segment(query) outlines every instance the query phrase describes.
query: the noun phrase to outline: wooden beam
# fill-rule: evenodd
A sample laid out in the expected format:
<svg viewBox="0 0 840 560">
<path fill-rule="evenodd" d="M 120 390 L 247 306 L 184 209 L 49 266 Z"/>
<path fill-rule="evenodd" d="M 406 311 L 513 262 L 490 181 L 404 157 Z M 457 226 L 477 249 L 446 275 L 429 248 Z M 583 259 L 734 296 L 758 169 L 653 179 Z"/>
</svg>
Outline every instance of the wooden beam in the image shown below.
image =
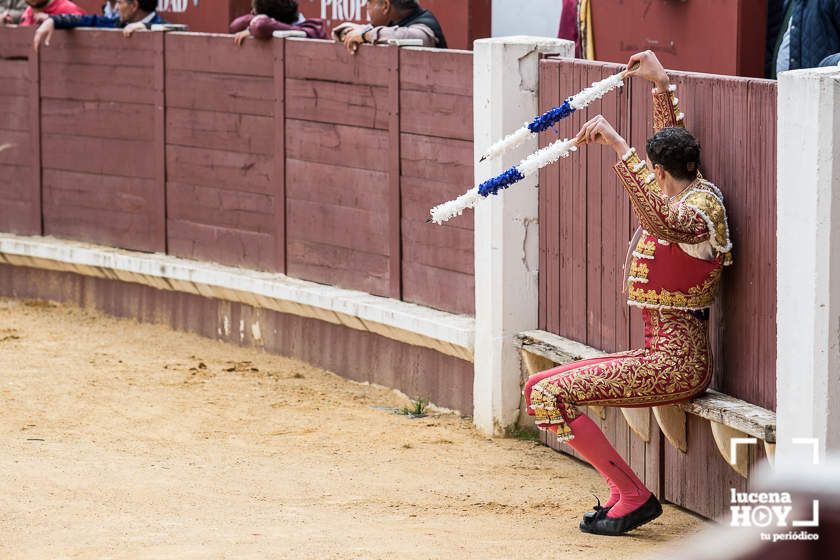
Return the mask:
<svg viewBox="0 0 840 560">
<path fill-rule="evenodd" d="M 696 397 L 691 401 L 678 404 L 681 408 L 687 412 L 709 420 L 723 424 L 770 443 L 776 443 L 776 416 L 774 412 L 713 390 L 707 390 L 705 394 Z"/>
</svg>

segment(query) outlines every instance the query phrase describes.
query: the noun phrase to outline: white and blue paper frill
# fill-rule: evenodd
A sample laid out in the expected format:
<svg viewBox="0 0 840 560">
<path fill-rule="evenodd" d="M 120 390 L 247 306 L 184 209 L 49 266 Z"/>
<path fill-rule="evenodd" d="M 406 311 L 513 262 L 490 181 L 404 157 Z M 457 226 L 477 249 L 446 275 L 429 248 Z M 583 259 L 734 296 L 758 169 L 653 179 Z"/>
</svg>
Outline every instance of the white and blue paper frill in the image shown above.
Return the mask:
<svg viewBox="0 0 840 560">
<path fill-rule="evenodd" d="M 609 92 L 623 85 L 625 72 L 621 72 L 598 82 L 594 82 L 590 87 L 567 99 L 560 105 L 535 118 L 529 123 L 492 145 L 482 157 L 482 160 L 497 157 L 519 146 L 526 141 L 533 135 L 545 131 L 558 122 L 578 110 L 586 107 L 594 101 L 601 98 Z"/>
<path fill-rule="evenodd" d="M 478 201 L 507 188 L 513 184 L 535 173 L 540 169 L 568 155 L 577 149 L 576 139 L 564 139 L 545 147 L 527 157 L 517 165 L 510 168 L 501 174 L 488 180 L 473 188 L 457 198 L 432 208 L 430 212 L 432 222 L 439 224 L 461 214 L 464 210 L 474 207 Z"/>
</svg>

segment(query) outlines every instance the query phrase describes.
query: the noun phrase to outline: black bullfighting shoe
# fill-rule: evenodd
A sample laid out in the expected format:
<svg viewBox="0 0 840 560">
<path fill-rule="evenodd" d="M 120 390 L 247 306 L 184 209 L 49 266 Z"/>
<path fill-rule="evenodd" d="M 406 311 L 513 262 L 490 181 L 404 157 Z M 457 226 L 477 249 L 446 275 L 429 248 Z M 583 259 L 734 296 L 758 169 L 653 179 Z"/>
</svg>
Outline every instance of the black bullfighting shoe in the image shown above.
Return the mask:
<svg viewBox="0 0 840 560">
<path fill-rule="evenodd" d="M 606 515 L 606 514 L 612 506 L 607 506 L 605 507 L 600 505 L 600 501 L 596 495 L 597 504 L 593 507 L 593 511 L 584 512 L 582 520 L 580 524 L 583 531 L 583 525 L 588 525 L 594 520 L 599 517 Z"/>
<path fill-rule="evenodd" d="M 640 507 L 623 516 L 615 518 L 611 518 L 606 515 L 603 508 L 597 512 L 592 520 L 587 524 L 581 522 L 580 527 L 581 531 L 594 534 L 613 536 L 618 536 L 636 528 L 657 518 L 662 514 L 662 508 L 657 498 L 652 493 L 650 498 Z"/>
</svg>

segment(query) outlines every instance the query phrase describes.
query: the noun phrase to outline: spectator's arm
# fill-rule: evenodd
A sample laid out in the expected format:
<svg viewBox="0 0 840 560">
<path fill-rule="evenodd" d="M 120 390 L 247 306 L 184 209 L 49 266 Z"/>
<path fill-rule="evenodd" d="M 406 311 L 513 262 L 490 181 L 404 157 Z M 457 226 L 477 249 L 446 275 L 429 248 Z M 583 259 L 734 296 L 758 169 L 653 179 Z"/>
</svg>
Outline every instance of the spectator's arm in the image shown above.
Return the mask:
<svg viewBox="0 0 840 560">
<path fill-rule="evenodd" d="M 830 55 L 825 58 L 820 62 L 819 67 L 827 67 L 836 66 L 840 65 L 840 53 Z"/>
<path fill-rule="evenodd" d="M 359 32 L 363 30 L 367 26 L 350 22 L 345 22 L 335 27 L 332 31 L 332 36 L 334 40 L 338 41 L 342 41 L 345 33 L 355 31 Z"/>
<path fill-rule="evenodd" d="M 234 19 L 230 24 L 230 33 L 234 34 L 245 30 L 249 28 L 249 25 L 254 18 L 254 14 L 247 14 Z"/>
<path fill-rule="evenodd" d="M 249 26 L 250 34 L 254 37 L 260 39 L 271 39 L 274 31 L 303 30 L 296 26 L 284 23 L 265 15 L 256 15 L 251 21 Z"/>
<path fill-rule="evenodd" d="M 107 28 L 117 28 L 119 21 L 115 18 L 110 18 L 98 15 L 78 15 L 64 14 L 60 15 L 51 16 L 56 29 L 84 27 Z"/>
<path fill-rule="evenodd" d="M 412 39 L 418 39 L 422 41 L 422 46 L 427 47 L 435 47 L 437 44 L 437 39 L 432 29 L 425 25 L 421 24 L 417 24 L 405 27 L 383 27 L 385 26 L 376 27 L 367 33 L 367 37 L 374 43 L 385 42 L 389 40 Z"/>
</svg>

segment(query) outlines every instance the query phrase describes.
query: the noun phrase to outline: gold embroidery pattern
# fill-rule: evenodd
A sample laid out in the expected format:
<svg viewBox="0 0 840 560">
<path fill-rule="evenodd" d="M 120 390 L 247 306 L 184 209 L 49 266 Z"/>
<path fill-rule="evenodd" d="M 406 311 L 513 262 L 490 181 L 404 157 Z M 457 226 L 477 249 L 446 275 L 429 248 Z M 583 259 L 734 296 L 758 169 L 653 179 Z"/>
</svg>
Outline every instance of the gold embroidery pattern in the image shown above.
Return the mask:
<svg viewBox="0 0 840 560">
<path fill-rule="evenodd" d="M 649 271 L 647 264 L 638 262 L 634 260 L 631 265 L 630 274 L 633 276 L 646 279 L 648 277 Z"/>
<path fill-rule="evenodd" d="M 580 414 L 577 406 L 584 405 L 633 406 L 655 406 L 677 402 L 691 398 L 707 389 L 713 371 L 706 323 L 682 310 L 643 310 L 647 330 L 650 334 L 646 341 L 646 348 L 618 354 L 613 359 L 566 371 L 534 384 L 531 391 L 531 406 L 537 423 L 558 425 L 558 437 L 571 440 L 573 436 L 567 424 Z"/>
<path fill-rule="evenodd" d="M 674 95 L 675 87 L 665 92 L 659 92 L 653 93 L 653 122 L 654 130 L 657 132 L 665 128 L 672 127 L 683 127 L 683 120 L 678 105 L 678 100 Z"/>
<path fill-rule="evenodd" d="M 630 282 L 628 288 L 628 303 L 642 307 L 669 307 L 683 309 L 703 309 L 711 306 L 716 296 L 720 282 L 721 268 L 719 267 L 712 271 L 701 285 L 690 288 L 687 294 L 677 291 L 672 292 L 664 289 L 654 290 L 646 290 L 642 288 L 635 288 Z"/>
<path fill-rule="evenodd" d="M 724 206 L 719 195 L 710 189 L 715 186 L 703 180 L 701 184 L 703 188 L 693 189 L 682 199 L 682 204 L 694 209 L 705 222 L 709 231 L 713 233 L 709 239 L 710 243 L 718 252 L 725 253 L 729 252 L 732 247 L 729 235 L 728 223 Z"/>
<path fill-rule="evenodd" d="M 725 225 L 725 210 L 721 202 L 705 181 L 699 180 L 689 191 L 675 208 L 670 205 L 668 200 L 659 194 L 659 187 L 655 181 L 647 185 L 638 173 L 632 173 L 633 160 L 639 157 L 634 154 L 626 161 L 621 161 L 615 165 L 614 169 L 623 183 L 636 213 L 643 227 L 657 238 L 670 242 L 695 244 L 706 240 L 709 236 L 710 228 L 703 211 L 684 201 L 699 191 L 709 198 L 704 201 L 708 206 L 707 210 L 712 212 L 717 220 L 722 220 Z M 715 209 L 711 202 L 712 198 L 717 201 Z M 717 232 L 717 224 L 713 223 L 713 229 Z"/>
<path fill-rule="evenodd" d="M 656 249 L 656 244 L 653 240 L 646 241 L 643 236 L 642 238 L 640 238 L 634 251 L 634 255 L 635 255 L 641 258 L 646 258 L 650 259 L 654 258 L 654 256 Z"/>
</svg>

